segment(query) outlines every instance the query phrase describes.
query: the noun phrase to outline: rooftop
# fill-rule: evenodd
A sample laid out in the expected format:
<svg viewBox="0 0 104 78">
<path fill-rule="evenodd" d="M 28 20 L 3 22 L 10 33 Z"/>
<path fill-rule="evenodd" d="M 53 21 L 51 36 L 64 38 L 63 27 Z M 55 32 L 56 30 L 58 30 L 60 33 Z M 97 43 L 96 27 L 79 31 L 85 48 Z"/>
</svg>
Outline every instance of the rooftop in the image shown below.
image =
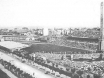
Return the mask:
<svg viewBox="0 0 104 78">
<path fill-rule="evenodd" d="M 0 41 L 0 46 L 2 46 L 11 50 L 12 49 L 19 49 L 24 48 L 30 46 L 28 45 L 17 42 L 11 41 L 2 41 L 1 43 Z"/>
</svg>

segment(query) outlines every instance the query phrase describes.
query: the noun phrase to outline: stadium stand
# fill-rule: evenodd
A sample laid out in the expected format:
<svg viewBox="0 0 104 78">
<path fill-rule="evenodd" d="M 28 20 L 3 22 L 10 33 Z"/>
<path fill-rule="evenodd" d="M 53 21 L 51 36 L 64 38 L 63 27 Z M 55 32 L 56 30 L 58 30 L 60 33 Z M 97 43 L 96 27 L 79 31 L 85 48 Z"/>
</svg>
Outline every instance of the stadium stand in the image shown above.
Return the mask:
<svg viewBox="0 0 104 78">
<path fill-rule="evenodd" d="M 96 28 L 88 29 L 89 28 L 82 29 L 74 28 L 76 29 L 71 29 L 71 33 L 67 34 L 72 37 L 85 38 L 95 38 L 93 39 L 99 38 L 100 32 L 100 28 Z"/>
<path fill-rule="evenodd" d="M 97 43 L 93 41 L 94 42 L 89 41 L 85 41 L 77 40 L 71 39 L 73 40 L 69 39 L 71 40 L 58 38 L 53 41 L 50 41 L 50 43 L 57 45 L 66 46 L 72 48 L 80 49 L 85 50 L 92 51 L 96 51 L 98 48 L 98 43 Z"/>
<path fill-rule="evenodd" d="M 40 69 L 41 68 L 45 68 L 46 72 L 44 73 L 48 74 L 50 73 L 56 76 L 59 76 L 65 78 L 65 76 L 73 78 L 103 78 L 104 76 L 104 63 L 102 59 L 102 55 L 101 55 L 94 61 L 89 62 L 87 61 L 77 61 L 69 60 L 63 57 L 67 54 L 88 54 L 95 53 L 95 55 L 98 48 L 98 42 L 99 34 L 99 30 L 91 29 L 89 29 L 85 31 L 79 31 L 79 30 L 72 32 L 74 33 L 69 34 L 69 37 L 65 38 L 60 38 L 62 37 L 56 38 L 53 40 L 51 42 L 51 40 L 48 42 L 53 44 L 36 44 L 32 45 L 29 47 L 23 48 L 17 52 L 18 51 L 14 51 L 13 50 L 12 55 L 15 55 L 16 58 L 18 58 L 24 62 L 30 63 L 32 65 L 38 65 Z M 36 56 L 34 57 L 30 55 L 35 54 Z M 41 58 L 43 57 L 47 58 L 45 59 Z M 0 49 L 4 49 L 6 48 L 2 48 Z M 20 71 L 20 69 L 17 70 Z M 19 74 L 18 76 L 20 77 Z M 80 40 L 81 39 L 83 40 Z M 59 45 L 61 46 L 58 46 Z M 87 56 L 86 57 L 87 59 Z"/>
</svg>

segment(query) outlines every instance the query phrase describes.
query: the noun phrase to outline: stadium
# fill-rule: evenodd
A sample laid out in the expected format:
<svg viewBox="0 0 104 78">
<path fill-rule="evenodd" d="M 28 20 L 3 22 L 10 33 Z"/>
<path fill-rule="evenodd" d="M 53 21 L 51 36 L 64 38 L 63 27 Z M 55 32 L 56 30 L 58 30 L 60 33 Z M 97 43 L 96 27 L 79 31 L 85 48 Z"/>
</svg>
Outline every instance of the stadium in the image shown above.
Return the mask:
<svg viewBox="0 0 104 78">
<path fill-rule="evenodd" d="M 4 66 L 4 68 L 11 72 L 13 74 L 18 78 L 104 78 L 104 38 L 103 40 L 104 35 L 103 30 L 104 32 L 103 21 L 103 17 L 102 8 L 103 3 L 101 3 L 101 27 L 99 28 L 95 28 L 83 30 L 77 29 L 72 30 L 71 32 L 66 35 L 60 36 L 59 37 L 55 35 L 53 36 L 45 36 L 37 38 L 38 42 L 34 41 L 23 41 L 25 42 L 19 41 L 2 41 L 1 39 L 0 46 L 0 65 Z M 0 72 L 2 72 L 1 69 Z M 7 78 L 9 78 L 8 75 Z"/>
<path fill-rule="evenodd" d="M 74 76 L 80 77 L 84 78 L 83 77 L 85 73 L 90 73 L 89 77 L 93 75 L 98 78 L 101 78 L 99 77 L 101 73 L 97 74 L 94 73 L 95 69 L 97 73 L 98 71 L 103 72 L 103 63 L 104 65 L 103 58 L 104 55 L 103 55 L 102 51 L 99 51 L 99 42 L 98 38 L 80 38 L 76 37 L 64 36 L 65 37 L 60 37 L 53 39 L 56 41 L 54 41 L 50 38 L 48 41 L 47 39 L 47 43 L 40 42 L 40 43 L 30 42 L 29 44 L 28 40 L 25 44 L 19 42 L 9 41 L 1 41 L 0 44 L 0 51 L 1 49 L 0 55 L 1 63 L 4 67 L 10 71 L 19 78 L 34 78 L 32 77 L 41 78 L 75 78 Z M 87 44 L 87 46 L 83 45 L 82 43 Z M 89 44 L 90 47 L 88 47 Z M 39 75 L 41 74 L 42 76 Z M 86 47 L 83 47 L 84 46 Z"/>
</svg>

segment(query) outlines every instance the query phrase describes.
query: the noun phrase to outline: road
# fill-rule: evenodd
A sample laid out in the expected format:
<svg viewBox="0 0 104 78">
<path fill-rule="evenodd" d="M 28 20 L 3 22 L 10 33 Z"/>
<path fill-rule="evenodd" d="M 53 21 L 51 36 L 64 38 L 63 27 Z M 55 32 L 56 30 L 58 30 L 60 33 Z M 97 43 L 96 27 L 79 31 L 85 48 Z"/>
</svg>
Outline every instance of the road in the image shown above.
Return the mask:
<svg viewBox="0 0 104 78">
<path fill-rule="evenodd" d="M 56 78 L 54 77 L 53 77 L 50 75 L 45 74 L 41 71 L 30 66 L 25 64 L 14 58 L 4 53 L 0 52 L 0 58 L 1 58 L 9 62 L 11 61 L 15 66 L 17 66 L 24 71 L 31 74 L 32 75 L 37 78 Z M 13 78 L 15 78 L 14 76 Z"/>
</svg>

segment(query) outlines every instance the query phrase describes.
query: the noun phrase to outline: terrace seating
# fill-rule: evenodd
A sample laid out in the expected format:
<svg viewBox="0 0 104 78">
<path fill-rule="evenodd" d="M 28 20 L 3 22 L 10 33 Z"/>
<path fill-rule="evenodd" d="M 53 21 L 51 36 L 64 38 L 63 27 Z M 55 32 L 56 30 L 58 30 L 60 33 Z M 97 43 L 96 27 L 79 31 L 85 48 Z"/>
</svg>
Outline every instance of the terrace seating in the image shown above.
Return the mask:
<svg viewBox="0 0 104 78">
<path fill-rule="evenodd" d="M 96 51 L 98 48 L 98 43 L 92 42 L 87 42 L 85 41 L 81 42 L 83 41 L 73 40 L 66 40 L 60 39 L 56 39 L 56 40 L 51 42 L 50 40 L 50 42 L 53 44 L 57 45 L 66 46 L 74 48 L 82 49 Z"/>
<path fill-rule="evenodd" d="M 81 37 L 94 38 L 99 38 L 100 30 L 100 28 L 95 28 L 89 29 L 83 30 L 85 29 L 81 30 L 83 29 L 75 29 L 77 28 L 73 29 L 71 33 L 69 33 L 69 37 L 70 36 L 74 37 L 72 36 L 77 37 Z"/>
</svg>

